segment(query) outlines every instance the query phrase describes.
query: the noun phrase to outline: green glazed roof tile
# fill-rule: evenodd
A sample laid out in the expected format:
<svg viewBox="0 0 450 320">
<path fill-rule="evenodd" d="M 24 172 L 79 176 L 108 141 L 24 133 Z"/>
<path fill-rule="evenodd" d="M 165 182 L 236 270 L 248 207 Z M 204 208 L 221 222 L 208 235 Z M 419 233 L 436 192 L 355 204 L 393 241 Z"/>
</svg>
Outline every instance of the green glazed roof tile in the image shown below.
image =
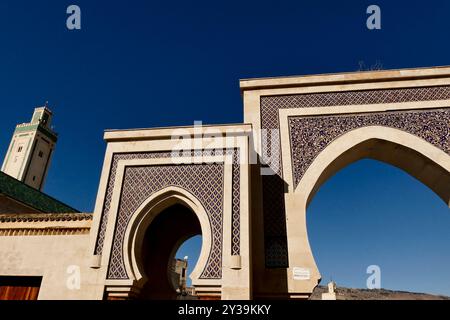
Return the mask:
<svg viewBox="0 0 450 320">
<path fill-rule="evenodd" d="M 0 193 L 37 210 L 46 213 L 78 213 L 79 211 L 37 190 L 14 178 L 0 171 Z"/>
</svg>

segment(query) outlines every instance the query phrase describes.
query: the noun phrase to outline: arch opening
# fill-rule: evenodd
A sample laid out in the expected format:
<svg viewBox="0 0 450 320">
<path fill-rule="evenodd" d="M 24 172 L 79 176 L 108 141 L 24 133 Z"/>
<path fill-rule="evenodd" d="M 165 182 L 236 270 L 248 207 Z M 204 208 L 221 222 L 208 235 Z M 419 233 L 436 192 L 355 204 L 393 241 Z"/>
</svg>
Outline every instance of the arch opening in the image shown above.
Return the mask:
<svg viewBox="0 0 450 320">
<path fill-rule="evenodd" d="M 199 234 L 185 240 L 182 244 L 178 246 L 176 252 L 173 256 L 173 262 L 176 258 L 180 261 L 185 261 L 187 262 L 185 270 L 186 274 L 185 279 L 186 283 L 185 284 L 187 288 L 186 295 L 190 295 L 193 289 L 191 275 L 193 268 L 197 263 L 199 259 L 201 249 L 202 241 L 202 236 Z"/>
<path fill-rule="evenodd" d="M 421 153 L 407 146 L 388 140 L 377 138 L 370 138 L 340 153 L 321 173 L 318 177 L 307 199 L 307 206 L 321 186 L 321 185 L 339 171 L 349 165 L 363 159 L 371 159 L 380 161 L 394 166 L 406 172 L 427 186 L 432 190 L 450 207 L 450 172 L 439 164 Z"/>
<path fill-rule="evenodd" d="M 147 228 L 143 237 L 141 249 L 138 253 L 146 281 L 143 285 L 138 297 L 140 299 L 183 299 L 189 294 L 186 287 L 188 274 L 187 263 L 184 259 L 177 259 L 176 253 L 182 244 L 187 240 L 195 236 L 202 236 L 202 231 L 200 222 L 196 215 L 191 209 L 184 205 L 180 204 L 174 204 L 161 211 L 153 220 Z"/>
<path fill-rule="evenodd" d="M 347 133 L 335 140 L 319 154 L 305 173 L 295 191 L 300 200 L 296 206 L 301 213 L 301 217 L 306 217 L 307 225 L 298 228 L 305 236 L 303 245 L 310 252 L 302 260 L 312 266 L 314 271 L 314 281 L 320 281 L 321 276 L 311 250 L 309 230 L 309 207 L 316 194 L 327 181 L 332 180 L 336 174 L 346 170 L 362 160 L 369 159 L 376 160 L 386 166 L 392 165 L 409 178 L 410 184 L 426 185 L 425 190 L 439 197 L 445 204 L 446 212 L 450 204 L 450 155 L 421 138 L 397 129 L 376 126 L 357 129 Z M 392 191 L 400 198 L 405 190 L 400 188 Z M 352 230 L 347 230 L 345 234 L 352 234 Z M 354 200 L 349 199 L 350 208 Z M 358 178 L 354 178 L 353 182 L 357 184 Z M 377 195 L 372 193 L 372 198 L 376 199 Z M 336 238 L 332 241 L 338 242 Z"/>
<path fill-rule="evenodd" d="M 189 292 L 194 293 L 199 288 L 203 286 L 205 281 L 201 278 L 202 272 L 206 268 L 212 248 L 212 233 L 208 214 L 198 199 L 192 194 L 180 187 L 170 186 L 157 192 L 142 203 L 132 216 L 125 232 L 123 251 L 125 268 L 129 277 L 133 282 L 133 291 L 140 294 L 132 294 L 139 299 L 173 299 L 180 298 L 168 272 L 173 266 L 174 258 L 179 248 L 185 241 L 194 236 L 201 236 L 200 252 L 197 262 L 190 264 L 187 276 L 192 280 L 192 287 Z"/>
<path fill-rule="evenodd" d="M 379 284 L 382 289 L 394 290 L 394 292 L 372 291 L 349 291 L 340 288 L 337 293 L 342 297 L 350 298 L 352 294 L 359 299 L 384 299 L 389 298 L 410 299 L 430 299 L 425 294 L 413 295 L 406 292 L 421 292 L 430 294 L 450 296 L 449 278 L 447 270 L 450 260 L 447 248 L 450 243 L 448 232 L 450 221 L 449 209 L 432 190 L 403 171 L 385 163 L 368 159 L 363 159 L 350 164 L 326 181 L 312 200 L 307 212 L 307 224 L 309 241 L 318 267 L 325 282 L 333 280 L 339 287 L 367 289 L 367 282 L 373 274 L 374 266 L 379 268 Z M 366 273 L 369 268 L 372 273 Z"/>
</svg>

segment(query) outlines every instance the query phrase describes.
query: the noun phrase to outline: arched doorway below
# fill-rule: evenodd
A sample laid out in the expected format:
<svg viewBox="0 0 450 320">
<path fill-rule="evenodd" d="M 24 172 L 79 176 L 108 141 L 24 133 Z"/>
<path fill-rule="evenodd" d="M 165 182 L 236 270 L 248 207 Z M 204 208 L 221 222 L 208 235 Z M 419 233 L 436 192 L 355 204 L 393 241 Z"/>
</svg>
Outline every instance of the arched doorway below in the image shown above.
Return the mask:
<svg viewBox="0 0 450 320">
<path fill-rule="evenodd" d="M 174 271 L 183 271 L 179 268 L 176 270 L 176 264 L 175 255 L 181 245 L 188 239 L 202 234 L 200 223 L 196 215 L 192 210 L 181 204 L 176 204 L 167 208 L 157 215 L 146 230 L 142 247 L 141 254 L 145 273 L 148 280 L 144 285 L 137 299 L 181 299 L 182 292 L 177 287 L 179 283 L 174 274 Z M 191 270 L 196 266 L 192 263 Z"/>
</svg>

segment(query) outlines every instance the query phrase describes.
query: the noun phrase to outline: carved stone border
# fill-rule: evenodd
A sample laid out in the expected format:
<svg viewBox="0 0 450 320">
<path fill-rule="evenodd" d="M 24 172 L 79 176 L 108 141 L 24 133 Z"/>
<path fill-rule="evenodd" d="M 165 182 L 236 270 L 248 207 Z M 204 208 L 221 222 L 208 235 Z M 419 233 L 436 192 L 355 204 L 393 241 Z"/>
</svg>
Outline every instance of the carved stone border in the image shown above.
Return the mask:
<svg viewBox="0 0 450 320">
<path fill-rule="evenodd" d="M 303 175 L 319 153 L 323 150 L 335 139 L 347 132 L 361 127 L 374 125 L 390 127 L 402 130 L 415 135 L 423 139 L 439 148 L 445 152 L 450 154 L 450 109 L 432 109 L 430 110 L 396 111 L 377 113 L 354 114 L 348 115 L 333 115 L 306 117 L 297 116 L 288 118 L 289 126 L 294 189 L 298 185 Z"/>
<path fill-rule="evenodd" d="M 90 230 L 93 216 L 89 214 L 76 213 L 78 214 L 4 214 L 0 215 L 0 236 L 32 236 L 41 235 L 45 236 L 49 235 L 71 235 L 88 234 Z"/>
</svg>

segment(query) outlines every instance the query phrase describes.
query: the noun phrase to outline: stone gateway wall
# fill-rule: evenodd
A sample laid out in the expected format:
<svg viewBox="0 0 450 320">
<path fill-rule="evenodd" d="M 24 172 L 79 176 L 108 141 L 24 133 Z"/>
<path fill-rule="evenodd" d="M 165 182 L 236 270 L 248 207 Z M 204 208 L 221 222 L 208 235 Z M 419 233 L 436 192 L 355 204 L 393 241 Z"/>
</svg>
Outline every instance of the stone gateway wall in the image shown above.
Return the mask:
<svg viewBox="0 0 450 320">
<path fill-rule="evenodd" d="M 345 164 L 359 159 L 363 154 L 351 141 L 357 134 L 349 134 L 363 128 L 370 128 L 367 139 L 388 139 L 389 144 L 372 144 L 371 148 L 385 148 L 395 145 L 404 151 L 388 156 L 394 150 L 376 150 L 375 154 L 383 161 L 399 166 L 435 190 L 446 203 L 450 202 L 450 190 L 443 185 L 450 180 L 449 140 L 450 136 L 450 83 L 448 68 L 432 68 L 391 71 L 364 72 L 344 74 L 241 80 L 241 88 L 244 99 L 245 122 L 251 123 L 254 130 L 255 151 L 260 155 L 262 163 L 272 168 L 274 175 L 255 177 L 262 193 L 260 197 L 256 197 L 261 206 L 263 224 L 254 227 L 264 236 L 254 236 L 253 241 L 264 253 L 259 252 L 252 258 L 258 262 L 254 270 L 255 295 L 263 297 L 271 296 L 300 297 L 311 292 L 318 283 L 321 277 L 309 245 L 306 224 L 306 209 L 311 197 L 324 181 Z M 302 279 L 296 279 L 295 273 L 300 269 L 306 276 Z M 411 164 L 404 164 L 405 160 L 392 158 L 405 156 Z M 348 144 L 356 148 L 345 149 Z M 371 152 L 365 152 L 364 156 L 371 156 Z"/>
<path fill-rule="evenodd" d="M 322 279 L 309 244 L 307 229 L 307 208 L 310 200 L 325 181 L 344 166 L 365 157 L 372 157 L 398 166 L 430 187 L 449 205 L 450 198 L 450 68 L 428 68 L 312 76 L 241 80 L 240 85 L 243 94 L 245 124 L 231 125 L 107 131 L 104 136 L 107 146 L 93 214 L 25 213 L 5 201 L 6 214 L 0 214 L 0 277 L 35 277 L 43 280 L 30 296 L 41 299 L 129 299 L 154 297 L 160 292 L 151 287 L 170 281 L 167 271 L 173 255 L 180 244 L 190 236 L 201 233 L 202 241 L 200 257 L 196 265 L 190 265 L 193 290 L 199 299 L 307 299 Z M 186 152 L 178 158 L 172 155 L 182 150 Z M 175 137 L 182 137 L 184 148 Z"/>
</svg>

